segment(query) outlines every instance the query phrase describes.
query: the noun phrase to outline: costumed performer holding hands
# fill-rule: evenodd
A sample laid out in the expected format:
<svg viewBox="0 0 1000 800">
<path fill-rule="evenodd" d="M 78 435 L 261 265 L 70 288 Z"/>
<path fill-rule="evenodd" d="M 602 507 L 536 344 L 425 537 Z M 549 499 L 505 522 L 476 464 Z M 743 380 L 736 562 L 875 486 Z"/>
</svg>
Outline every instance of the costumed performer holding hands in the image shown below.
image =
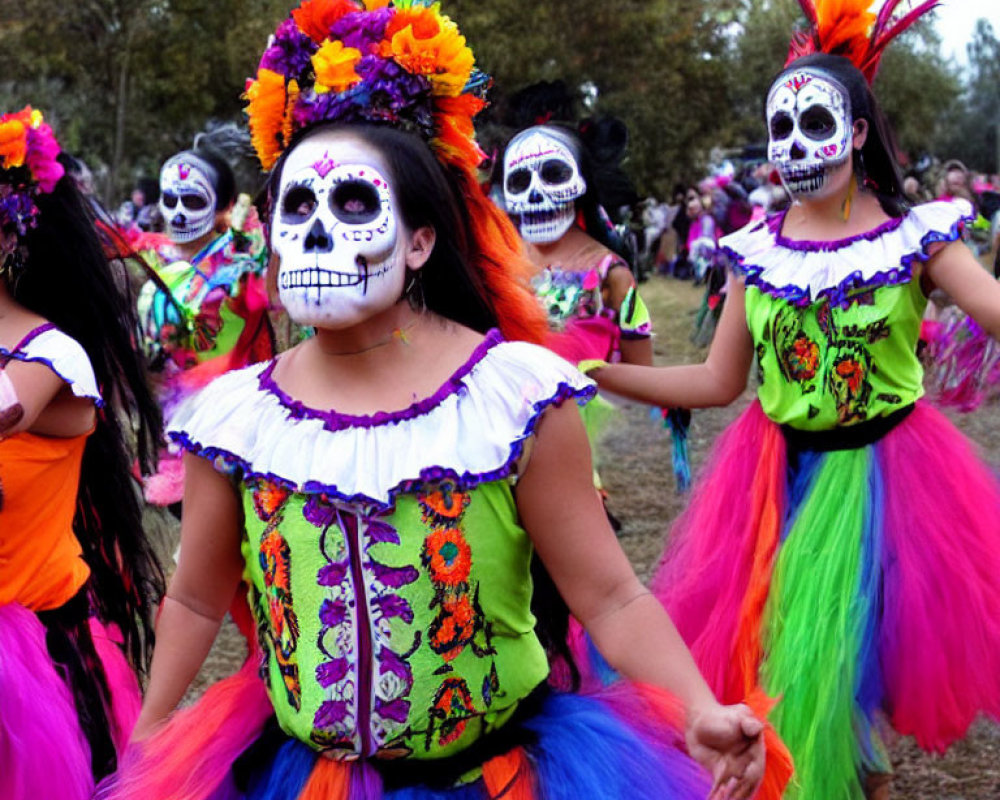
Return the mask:
<svg viewBox="0 0 1000 800">
<path fill-rule="evenodd" d="M 481 190 L 474 173 L 483 156 L 473 139 L 472 117 L 485 105 L 476 91 L 487 85 L 454 23 L 433 4 L 308 0 L 279 26 L 247 91 L 252 138 L 270 179 L 270 240 L 280 263 L 276 278 L 280 300 L 295 322 L 316 328 L 313 336 L 274 360 L 222 376 L 174 417 L 172 437 L 188 451 L 180 560 L 159 620 L 157 647 L 133 756 L 102 796 L 116 798 L 433 798 L 692 797 L 751 797 L 764 774 L 764 726 L 745 706 L 718 705 L 661 606 L 638 582 L 607 523 L 591 481 L 588 445 L 575 405 L 594 394 L 591 382 L 552 353 L 519 339 L 542 339 L 545 319 L 523 284 L 517 233 Z M 542 638 L 558 648 L 567 626 L 551 606 L 533 609 L 531 563 L 536 550 L 570 607 L 610 662 L 633 681 L 592 697 L 547 688 L 550 663 Z M 210 688 L 200 703 L 169 718 L 208 651 L 242 579 L 246 581 L 261 646 L 239 674 Z M 666 690 L 683 702 L 681 729 L 672 727 Z M 782 788 L 781 761 L 776 758 L 772 795 Z"/>
<path fill-rule="evenodd" d="M 145 666 L 152 644 L 152 610 L 163 592 L 161 571 L 143 535 L 140 490 L 132 475 L 132 446 L 137 444 L 140 464 L 152 469 L 161 421 L 134 346 L 135 317 L 123 263 L 106 258 L 92 207 L 66 172 L 68 160 L 41 114 L 29 107 L 0 117 L 0 784 L 6 800 L 46 798 L 89 800 L 96 780 L 113 772 L 139 711 L 140 695 L 135 673 Z"/>
<path fill-rule="evenodd" d="M 1000 289 L 959 239 L 970 207 L 958 201 L 907 207 L 886 124 L 869 87 L 886 44 L 935 4 L 927 1 L 901 18 L 896 0 L 871 13 L 867 0 L 836 4 L 799 0 L 813 27 L 794 39 L 789 63 L 773 82 L 766 101 L 770 157 L 795 201 L 788 211 L 753 224 L 722 240 L 735 266 L 723 315 L 707 361 L 700 365 L 656 370 L 615 364 L 595 371 L 599 386 L 646 402 L 697 407 L 729 404 L 742 393 L 755 356 L 759 371 L 758 399 L 722 437 L 689 507 L 674 526 L 670 548 L 653 584 L 721 700 L 734 703 L 758 685 L 779 701 L 772 716 L 795 761 L 797 778 L 788 795 L 815 800 L 887 796 L 891 768 L 882 731 L 885 722 L 930 750 L 940 751 L 963 735 L 978 712 L 1000 715 L 1000 488 L 995 476 L 948 421 L 921 398 L 923 373 L 915 351 L 928 292 L 939 286 L 994 336 L 1000 334 Z M 947 453 L 947 470 L 933 466 Z"/>
</svg>

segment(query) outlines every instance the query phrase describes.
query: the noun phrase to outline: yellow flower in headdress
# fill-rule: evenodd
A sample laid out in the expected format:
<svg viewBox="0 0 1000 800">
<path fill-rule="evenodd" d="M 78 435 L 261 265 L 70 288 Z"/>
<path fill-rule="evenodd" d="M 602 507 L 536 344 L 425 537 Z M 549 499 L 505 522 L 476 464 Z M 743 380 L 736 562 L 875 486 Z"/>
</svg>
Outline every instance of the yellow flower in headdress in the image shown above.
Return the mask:
<svg viewBox="0 0 1000 800">
<path fill-rule="evenodd" d="M 384 8 L 390 4 L 391 0 L 362 0 L 365 10 L 371 11 Z"/>
<path fill-rule="evenodd" d="M 355 66 L 360 62 L 362 55 L 360 51 L 354 48 L 345 47 L 341 41 L 326 41 L 312 57 L 312 63 L 316 77 L 315 92 L 324 93 L 329 91 L 342 92 L 359 82 L 361 79 L 355 71 Z"/>
<path fill-rule="evenodd" d="M 1 165 L 5 170 L 23 166 L 27 153 L 27 142 L 26 127 L 22 119 L 12 118 L 0 122 L 0 155 Z"/>
<path fill-rule="evenodd" d="M 383 57 L 391 58 L 410 73 L 429 77 L 436 96 L 458 97 L 468 81 L 474 65 L 474 55 L 453 21 L 441 14 L 436 3 L 433 7 L 417 6 L 397 10 L 386 29 L 386 41 L 381 44 L 380 53 Z"/>
<path fill-rule="evenodd" d="M 287 95 L 284 76 L 267 69 L 259 69 L 256 80 L 248 82 L 244 95 L 249 102 L 246 111 L 249 118 L 252 143 L 265 170 L 270 170 L 283 149 L 282 137 L 285 129 L 285 120 Z"/>
</svg>

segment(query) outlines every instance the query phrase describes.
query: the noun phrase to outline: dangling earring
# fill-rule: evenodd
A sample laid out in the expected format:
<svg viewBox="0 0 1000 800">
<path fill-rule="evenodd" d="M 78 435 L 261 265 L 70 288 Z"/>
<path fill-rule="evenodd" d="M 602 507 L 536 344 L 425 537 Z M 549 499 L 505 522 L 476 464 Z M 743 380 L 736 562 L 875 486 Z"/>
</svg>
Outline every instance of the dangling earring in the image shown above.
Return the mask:
<svg viewBox="0 0 1000 800">
<path fill-rule="evenodd" d="M 418 313 L 424 313 L 427 309 L 423 288 L 421 276 L 421 270 L 408 270 L 407 282 L 404 288 L 404 296 L 407 300 L 412 310 Z"/>
<path fill-rule="evenodd" d="M 24 266 L 22 250 L 19 246 L 7 253 L 0 265 L 0 278 L 6 282 L 11 291 L 15 290 L 23 271 Z"/>
<path fill-rule="evenodd" d="M 849 220 L 851 211 L 852 201 L 858 185 L 856 177 L 853 171 L 852 171 L 847 194 L 842 206 L 842 219 L 845 223 Z"/>
</svg>

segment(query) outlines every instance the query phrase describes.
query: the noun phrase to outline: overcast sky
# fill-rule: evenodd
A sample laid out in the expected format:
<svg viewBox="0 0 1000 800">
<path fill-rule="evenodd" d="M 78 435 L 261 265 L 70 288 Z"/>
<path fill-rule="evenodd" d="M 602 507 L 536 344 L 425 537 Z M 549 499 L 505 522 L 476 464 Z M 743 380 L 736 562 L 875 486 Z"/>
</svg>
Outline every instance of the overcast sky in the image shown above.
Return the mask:
<svg viewBox="0 0 1000 800">
<path fill-rule="evenodd" d="M 986 18 L 993 26 L 995 32 L 1000 36 L 1000 0 L 944 0 L 935 14 L 936 18 L 935 25 L 943 40 L 942 49 L 945 56 L 953 56 L 962 61 L 966 60 L 965 47 L 971 40 L 976 21 L 980 18 Z"/>
</svg>

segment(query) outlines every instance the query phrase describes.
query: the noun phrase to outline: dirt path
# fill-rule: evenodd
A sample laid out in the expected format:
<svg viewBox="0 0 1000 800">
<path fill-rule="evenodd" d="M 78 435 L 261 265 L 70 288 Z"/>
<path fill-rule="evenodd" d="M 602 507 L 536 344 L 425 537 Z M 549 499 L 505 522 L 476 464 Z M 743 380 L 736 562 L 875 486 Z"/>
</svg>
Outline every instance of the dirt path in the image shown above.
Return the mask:
<svg viewBox="0 0 1000 800">
<path fill-rule="evenodd" d="M 643 406 L 622 402 L 622 424 L 615 426 L 602 443 L 602 476 L 609 492 L 611 509 L 623 522 L 621 541 L 640 575 L 648 577 L 662 550 L 667 523 L 681 511 L 685 498 L 676 494 L 670 468 L 670 443 L 668 435 Z M 941 758 L 924 755 L 905 739 L 893 746 L 893 760 L 897 770 L 892 796 L 909 800 L 997 800 L 1000 796 L 1000 729 L 982 722 L 976 725 L 970 736 Z M 688 338 L 701 291 L 684 282 L 655 278 L 643 285 L 643 296 L 649 306 L 658 332 L 655 345 L 657 364 L 697 362 L 706 352 L 693 346 Z M 696 472 L 713 440 L 751 401 L 750 391 L 728 408 L 699 411 L 695 416 L 689 442 L 693 468 Z M 208 684 L 235 670 L 244 651 L 239 635 L 228 624 L 220 636 L 188 697 L 195 698 Z M 983 450 L 984 454 L 993 464 L 1000 464 L 1000 407 L 994 406 L 954 420 Z"/>
</svg>

